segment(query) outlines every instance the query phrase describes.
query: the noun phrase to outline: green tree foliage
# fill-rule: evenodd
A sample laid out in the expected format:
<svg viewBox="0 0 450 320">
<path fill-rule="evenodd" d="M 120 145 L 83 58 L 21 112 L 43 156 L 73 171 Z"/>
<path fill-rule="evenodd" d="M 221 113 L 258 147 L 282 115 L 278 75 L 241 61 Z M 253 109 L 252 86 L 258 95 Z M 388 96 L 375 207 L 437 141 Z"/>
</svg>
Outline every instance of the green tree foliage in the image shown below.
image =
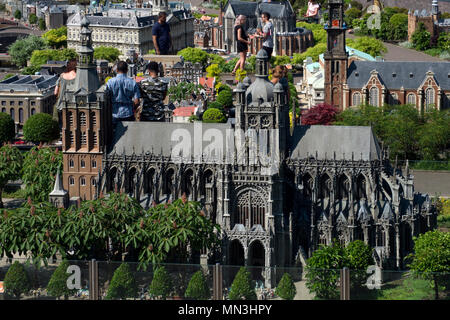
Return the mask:
<svg viewBox="0 0 450 320">
<path fill-rule="evenodd" d="M 435 299 L 439 299 L 439 285 L 448 284 L 448 280 L 450 277 L 450 233 L 436 230 L 434 231 L 429 231 L 414 238 L 414 253 L 409 256 L 412 260 L 412 262 L 409 266 L 414 273 L 418 276 L 427 279 L 432 280 L 434 284 L 435 295 Z"/>
<path fill-rule="evenodd" d="M 17 9 L 14 13 L 14 18 L 20 20 L 22 18 L 22 14 L 20 10 Z"/>
<path fill-rule="evenodd" d="M 371 37 L 359 37 L 361 38 L 353 39 L 348 39 L 346 40 L 346 44 L 350 47 L 361 51 L 371 55 L 373 57 L 385 55 L 383 54 L 387 52 L 387 49 L 381 41 L 373 38 Z"/>
<path fill-rule="evenodd" d="M 292 62 L 295 64 L 302 64 L 304 60 L 308 57 L 311 57 L 313 61 L 317 62 L 319 60 L 319 56 L 327 51 L 327 44 L 325 43 L 320 43 L 312 47 L 308 48 L 306 51 L 300 54 L 294 54 Z"/>
<path fill-rule="evenodd" d="M 41 66 L 39 65 L 35 66 L 31 65 L 26 67 L 21 70 L 21 74 L 26 75 L 34 75 L 38 72 L 40 71 Z"/>
<path fill-rule="evenodd" d="M 292 278 L 289 273 L 284 273 L 275 291 L 276 295 L 280 297 L 285 300 L 293 300 L 296 294 L 296 288 Z"/>
<path fill-rule="evenodd" d="M 348 261 L 348 266 L 347 266 L 350 270 L 351 285 L 352 289 L 361 289 L 365 283 L 367 276 L 366 270 L 370 265 L 374 264 L 372 254 L 372 250 L 364 241 L 358 240 L 349 243 L 347 247 L 345 248 Z"/>
<path fill-rule="evenodd" d="M 21 152 L 16 147 L 9 145 L 5 145 L 0 148 L 0 208 L 3 208 L 2 196 L 2 192 L 6 185 L 9 180 L 17 180 L 20 176 L 21 171 L 22 167 L 23 159 Z"/>
<path fill-rule="evenodd" d="M 2 81 L 5 80 L 6 80 L 16 75 L 13 73 L 9 73 L 7 74 L 3 77 Z"/>
<path fill-rule="evenodd" d="M 255 291 L 253 288 L 250 273 L 245 267 L 241 267 L 235 277 L 231 286 L 231 289 L 229 293 L 229 300 L 255 300 L 257 299 Z"/>
<path fill-rule="evenodd" d="M 223 105 L 220 103 L 216 101 L 215 101 L 208 103 L 208 109 L 217 109 L 221 111 L 222 113 L 224 110 Z"/>
<path fill-rule="evenodd" d="M 38 20 L 37 16 L 34 14 L 30 14 L 29 17 L 29 23 L 32 24 L 36 24 Z"/>
<path fill-rule="evenodd" d="M 288 56 L 273 56 L 271 59 L 271 64 L 272 66 L 283 65 L 290 64 L 291 62 L 291 58 Z"/>
<path fill-rule="evenodd" d="M 64 48 L 62 47 L 67 47 L 67 26 L 63 26 L 57 29 L 52 29 L 43 34 L 42 37 L 47 41 L 48 45 L 55 49 Z"/>
<path fill-rule="evenodd" d="M 50 60 L 63 61 L 69 60 L 76 59 L 78 55 L 74 49 L 63 48 L 65 49 L 53 49 L 37 50 L 33 52 L 30 61 L 31 65 L 40 67 L 40 65 L 45 64 Z"/>
<path fill-rule="evenodd" d="M 9 48 L 8 52 L 11 57 L 13 62 L 16 66 L 21 67 L 26 66 L 27 62 L 31 58 L 33 51 L 45 49 L 47 46 L 45 40 L 39 37 L 32 35 L 26 38 L 15 41 Z"/>
<path fill-rule="evenodd" d="M 183 56 L 183 57 L 185 61 L 189 61 L 193 63 L 199 62 L 200 63 L 205 67 L 208 61 L 208 54 L 204 51 L 198 48 L 188 47 L 186 48 L 181 50 L 176 54 Z"/>
<path fill-rule="evenodd" d="M 408 15 L 403 13 L 396 13 L 390 18 L 389 23 L 391 27 L 390 30 L 389 36 L 389 40 L 406 40 L 408 35 Z"/>
<path fill-rule="evenodd" d="M 69 296 L 74 294 L 77 291 L 74 289 L 69 289 L 67 286 L 67 281 L 70 275 L 67 271 L 69 264 L 68 260 L 64 260 L 55 270 L 52 275 L 47 286 L 47 291 L 49 295 L 59 298 L 63 296 L 67 300 Z"/>
<path fill-rule="evenodd" d="M 207 76 L 211 78 L 211 77 L 216 78 L 216 81 L 220 81 L 220 76 L 222 72 L 221 67 L 220 69 L 219 64 L 211 64 L 206 68 Z"/>
<path fill-rule="evenodd" d="M 192 94 L 199 95 L 202 88 L 202 86 L 194 83 L 185 82 L 181 82 L 174 86 L 171 86 L 168 91 L 170 101 L 181 101 L 189 98 Z"/>
<path fill-rule="evenodd" d="M 360 9 L 352 7 L 346 11 L 345 12 L 345 17 L 344 19 L 348 27 L 352 27 L 353 21 L 356 19 L 361 17 L 362 13 L 362 12 Z"/>
<path fill-rule="evenodd" d="M 4 142 L 8 142 L 13 140 L 15 136 L 15 126 L 14 121 L 9 114 L 5 113 L 1 112 L 3 113 L 0 113 L 0 145 L 4 143 Z"/>
<path fill-rule="evenodd" d="M 425 26 L 422 22 L 419 23 L 419 27 L 413 34 L 411 40 L 413 45 L 415 49 L 423 51 L 428 49 L 431 48 L 431 35 L 427 30 Z"/>
<path fill-rule="evenodd" d="M 444 51 L 450 51 L 450 32 L 441 32 L 439 35 L 437 42 L 437 48 Z"/>
<path fill-rule="evenodd" d="M 306 285 L 309 290 L 314 293 L 317 298 L 322 299 L 339 299 L 339 291 L 337 287 L 340 276 L 340 269 L 348 265 L 348 262 L 345 249 L 335 242 L 329 246 L 320 246 L 307 261 L 306 270 Z"/>
<path fill-rule="evenodd" d="M 173 290 L 173 283 L 170 275 L 164 266 L 160 266 L 162 267 L 157 268 L 149 288 L 149 293 L 155 296 L 161 297 L 162 299 L 166 299 L 170 294 Z"/>
<path fill-rule="evenodd" d="M 128 263 L 122 263 L 115 271 L 112 279 L 107 291 L 106 300 L 115 300 L 120 299 L 133 298 L 137 297 L 138 291 L 137 284 L 135 279 L 131 271 Z"/>
<path fill-rule="evenodd" d="M 113 62 L 117 61 L 117 60 L 121 54 L 121 52 L 116 48 L 111 47 L 99 46 L 94 49 L 94 58 L 98 60 L 108 60 L 109 62 Z"/>
<path fill-rule="evenodd" d="M 220 90 L 218 94 L 216 100 L 219 103 L 225 108 L 227 108 L 232 107 L 233 103 L 232 94 L 232 92 L 228 90 Z"/>
<path fill-rule="evenodd" d="M 42 31 L 46 30 L 46 24 L 44 19 L 43 18 L 39 18 L 38 22 L 39 28 Z"/>
<path fill-rule="evenodd" d="M 218 109 L 212 108 L 211 109 L 207 109 L 204 113 L 202 118 L 203 122 L 210 123 L 223 123 L 227 121 L 225 114 Z"/>
<path fill-rule="evenodd" d="M 305 28 L 310 30 L 313 32 L 314 40 L 316 44 L 322 43 L 326 44 L 327 40 L 327 33 L 323 26 L 324 25 L 311 23 L 301 22 L 297 22 L 296 25 L 298 27 Z"/>
<path fill-rule="evenodd" d="M 60 133 L 59 126 L 58 122 L 53 119 L 52 120 L 52 116 L 46 113 L 37 113 L 29 118 L 25 123 L 23 130 L 24 136 L 26 140 L 34 142 L 50 142 L 55 140 L 59 138 Z"/>
<path fill-rule="evenodd" d="M 27 197 L 31 197 L 32 200 L 37 202 L 48 201 L 48 196 L 53 188 L 56 174 L 58 169 L 62 164 L 62 153 L 56 149 L 54 150 L 48 147 L 43 148 L 35 147 L 29 151 L 25 157 L 23 164 L 23 172 L 22 179 L 25 185 L 25 193 Z"/>
<path fill-rule="evenodd" d="M 31 288 L 30 284 L 30 280 L 28 275 L 23 265 L 16 261 L 9 267 L 5 277 L 4 282 L 4 286 L 5 292 L 7 296 L 13 296 L 18 300 L 22 294 L 28 293 Z"/>
<path fill-rule="evenodd" d="M 222 57 L 220 55 L 214 54 L 208 54 L 208 63 L 209 65 L 213 64 L 217 64 L 220 68 L 226 64 L 226 60 Z"/>
<path fill-rule="evenodd" d="M 445 154 L 450 147 L 450 110 L 438 111 L 437 108 L 425 113 L 423 124 L 419 128 L 416 134 L 419 150 L 420 158 L 426 160 L 434 160 L 439 159 L 439 154 Z"/>
<path fill-rule="evenodd" d="M 211 297 L 210 289 L 209 288 L 204 275 L 202 271 L 198 270 L 192 277 L 189 283 L 185 293 L 185 297 L 197 300 L 209 300 Z"/>
</svg>

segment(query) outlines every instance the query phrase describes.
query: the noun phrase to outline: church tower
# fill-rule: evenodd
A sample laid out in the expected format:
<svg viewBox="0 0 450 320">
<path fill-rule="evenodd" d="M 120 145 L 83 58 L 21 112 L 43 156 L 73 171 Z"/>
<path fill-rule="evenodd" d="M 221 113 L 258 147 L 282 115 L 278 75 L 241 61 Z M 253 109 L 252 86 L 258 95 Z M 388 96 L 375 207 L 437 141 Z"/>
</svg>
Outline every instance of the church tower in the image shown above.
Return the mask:
<svg viewBox="0 0 450 320">
<path fill-rule="evenodd" d="M 347 79 L 348 57 L 348 53 L 346 51 L 346 25 L 344 21 L 344 0 L 329 0 L 329 21 L 324 25 L 327 32 L 327 50 L 324 55 L 325 71 L 325 103 L 332 105 L 341 110 L 343 109 L 343 100 L 344 94 L 343 87 L 346 83 Z"/>
<path fill-rule="evenodd" d="M 168 0 L 154 0 L 153 9 L 153 13 L 154 15 L 158 15 L 161 12 L 165 12 L 168 14 L 169 7 L 168 2 Z"/>
<path fill-rule="evenodd" d="M 112 118 L 111 109 L 103 87 L 101 87 L 93 57 L 91 32 L 87 18 L 84 15 L 81 21 L 80 44 L 78 51 L 78 58 L 76 78 L 67 84 L 65 92 L 61 92 L 63 101 L 62 118 L 63 182 L 64 189 L 68 191 L 71 203 L 77 200 L 92 200 L 97 193 L 97 178 L 102 169 L 102 158 L 107 146 L 111 139 Z"/>
</svg>

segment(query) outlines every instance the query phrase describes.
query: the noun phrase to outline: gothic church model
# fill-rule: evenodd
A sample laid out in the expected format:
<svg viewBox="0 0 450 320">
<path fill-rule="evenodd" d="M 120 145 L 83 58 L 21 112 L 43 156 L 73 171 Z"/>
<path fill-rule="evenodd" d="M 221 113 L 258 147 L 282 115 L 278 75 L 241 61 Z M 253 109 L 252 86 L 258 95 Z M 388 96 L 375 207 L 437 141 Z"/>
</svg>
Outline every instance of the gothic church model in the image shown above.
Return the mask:
<svg viewBox="0 0 450 320">
<path fill-rule="evenodd" d="M 370 127 L 320 126 L 295 126 L 291 131 L 285 93 L 280 83 L 274 86 L 268 79 L 268 57 L 264 50 L 259 51 L 256 60 L 256 79 L 252 84 L 247 77 L 235 90 L 236 124 L 224 123 L 121 122 L 113 132 L 111 121 L 111 107 L 107 92 L 98 83 L 87 19 L 83 19 L 77 76 L 64 95 L 65 105 L 63 112 L 63 187 L 68 192 L 71 203 L 92 199 L 115 190 L 126 192 L 140 201 L 144 207 L 178 198 L 185 193 L 189 199 L 201 202 L 209 218 L 221 225 L 221 250 L 209 253 L 209 263 L 220 262 L 224 264 L 283 268 L 301 263 L 321 244 L 330 244 L 335 238 L 344 245 L 359 238 L 374 247 L 378 263 L 403 268 L 403 259 L 412 249 L 412 236 L 436 227 L 436 216 L 429 196 L 413 193 L 413 178 L 407 170 L 404 174 L 392 168 Z M 262 138 L 264 132 L 270 132 L 271 139 L 266 139 L 263 149 L 270 149 L 269 161 L 250 148 L 253 137 Z M 266 286 L 273 286 L 282 274 L 275 274 L 273 268 L 267 268 L 253 276 L 265 280 Z M 50 199 L 54 203 L 67 205 L 67 195 L 56 185 Z M 211 141 L 223 137 L 221 148 L 209 149 Z M 248 133 L 242 140 L 238 133 L 244 131 Z"/>
</svg>

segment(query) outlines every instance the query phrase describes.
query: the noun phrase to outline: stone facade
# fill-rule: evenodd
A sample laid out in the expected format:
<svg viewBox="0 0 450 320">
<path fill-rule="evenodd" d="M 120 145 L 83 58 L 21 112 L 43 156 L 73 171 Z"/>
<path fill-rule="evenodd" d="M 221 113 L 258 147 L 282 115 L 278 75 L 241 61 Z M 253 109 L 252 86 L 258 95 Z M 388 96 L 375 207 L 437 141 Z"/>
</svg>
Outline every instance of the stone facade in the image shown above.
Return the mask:
<svg viewBox="0 0 450 320">
<path fill-rule="evenodd" d="M 125 192 L 139 201 L 143 207 L 150 207 L 153 202 L 166 203 L 184 195 L 201 203 L 207 216 L 221 226 L 221 248 L 205 253 L 209 263 L 220 262 L 224 264 L 254 266 L 252 276 L 271 287 L 276 285 L 287 267 L 301 264 L 321 243 L 330 244 L 335 238 L 343 244 L 360 238 L 375 249 L 374 254 L 379 265 L 399 268 L 403 268 L 403 259 L 412 249 L 412 237 L 436 227 L 436 213 L 428 195 L 414 194 L 413 179 L 406 168 L 405 173 L 392 169 L 386 151 L 381 149 L 370 127 L 312 126 L 296 126 L 290 129 L 287 96 L 281 84 L 273 85 L 268 79 L 268 55 L 261 49 L 256 56 L 255 80 L 245 79 L 234 91 L 235 120 L 227 123 L 120 122 L 113 133 L 111 123 L 111 108 L 107 95 L 99 85 L 92 59 L 88 21 L 84 19 L 81 33 L 83 40 L 75 85 L 66 92 L 66 106 L 63 111 L 64 186 L 73 201 L 80 198 L 92 199 L 114 190 Z M 222 143 L 210 148 L 210 142 L 217 137 Z M 84 183 L 91 181 L 91 186 L 77 185 L 84 178 Z M 254 142 L 259 139 L 259 149 L 254 149 Z M 95 121 L 86 115 L 95 114 Z M 94 159 L 97 167 L 90 166 Z M 95 131 L 97 140 L 91 139 Z M 85 160 L 85 169 L 80 165 Z"/>
<path fill-rule="evenodd" d="M 56 98 L 54 94 L 54 90 L 58 76 L 56 75 L 28 76 L 22 75 L 16 75 L 8 79 L 0 82 L 0 108 L 1 112 L 10 114 L 16 125 L 16 133 L 21 132 L 23 126 L 29 117 L 37 113 L 45 113 L 52 114 Z"/>
<path fill-rule="evenodd" d="M 174 78 L 178 82 L 185 82 L 185 81 L 194 83 L 199 85 L 199 80 L 202 76 L 203 72 L 202 71 L 202 65 L 198 62 L 194 64 L 188 61 L 184 62 L 179 62 L 175 63 L 172 67 L 165 68 L 165 75 Z"/>
</svg>

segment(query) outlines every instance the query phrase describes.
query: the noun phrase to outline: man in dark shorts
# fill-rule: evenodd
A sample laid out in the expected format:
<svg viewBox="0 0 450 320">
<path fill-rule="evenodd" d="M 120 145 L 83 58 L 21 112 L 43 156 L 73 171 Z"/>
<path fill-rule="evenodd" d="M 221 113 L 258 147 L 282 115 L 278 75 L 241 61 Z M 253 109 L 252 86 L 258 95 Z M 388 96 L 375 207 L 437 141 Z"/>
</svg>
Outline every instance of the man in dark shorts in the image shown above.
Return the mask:
<svg viewBox="0 0 450 320">
<path fill-rule="evenodd" d="M 168 55 L 172 45 L 172 41 L 170 33 L 170 25 L 166 22 L 167 14 L 164 12 L 160 12 L 158 16 L 158 21 L 154 25 L 152 29 L 152 34 L 153 42 L 155 49 L 157 55 Z"/>
</svg>

